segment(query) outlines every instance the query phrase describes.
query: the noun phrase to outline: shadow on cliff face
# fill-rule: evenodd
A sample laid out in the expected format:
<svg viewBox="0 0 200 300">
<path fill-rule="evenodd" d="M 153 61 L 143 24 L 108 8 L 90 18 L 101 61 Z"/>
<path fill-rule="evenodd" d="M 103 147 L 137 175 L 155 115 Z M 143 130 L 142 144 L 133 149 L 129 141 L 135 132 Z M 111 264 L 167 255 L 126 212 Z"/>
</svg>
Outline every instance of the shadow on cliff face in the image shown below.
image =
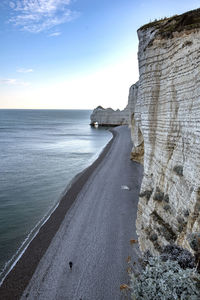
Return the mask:
<svg viewBox="0 0 200 300">
<path fill-rule="evenodd" d="M 134 114 L 132 114 L 131 119 L 131 126 L 133 146 L 131 153 L 131 160 L 138 162 L 142 164 L 144 164 L 144 140 L 142 132 L 139 126 L 136 122 L 134 118 Z"/>
</svg>

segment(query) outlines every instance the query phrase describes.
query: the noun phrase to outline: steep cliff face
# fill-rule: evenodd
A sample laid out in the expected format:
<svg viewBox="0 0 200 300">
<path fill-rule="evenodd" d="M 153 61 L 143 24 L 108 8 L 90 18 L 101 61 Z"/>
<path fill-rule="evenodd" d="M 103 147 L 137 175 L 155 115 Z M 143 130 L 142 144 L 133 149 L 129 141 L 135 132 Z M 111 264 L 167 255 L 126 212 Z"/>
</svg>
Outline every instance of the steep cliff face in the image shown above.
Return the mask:
<svg viewBox="0 0 200 300">
<path fill-rule="evenodd" d="M 140 246 L 142 251 L 149 249 L 154 253 L 158 253 L 162 246 L 171 242 L 175 242 L 191 251 L 188 239 L 189 234 L 200 231 L 200 98 L 200 31 L 199 27 L 200 11 L 197 11 L 147 25 L 138 30 L 139 44 L 139 50 L 138 54 L 140 78 L 137 94 L 137 100 L 132 117 L 132 134 L 133 144 L 132 159 L 137 160 L 144 163 L 144 176 L 142 184 L 138 208 L 137 225 Z"/>
<path fill-rule="evenodd" d="M 112 126 L 123 125 L 128 124 L 129 113 L 128 109 L 124 109 L 123 111 L 117 110 L 116 111 L 111 108 L 109 108 L 105 109 L 101 107 L 96 107 L 98 108 L 94 109 L 90 117 L 91 121 L 91 125 L 93 125 L 97 122 L 99 126 Z"/>
<path fill-rule="evenodd" d="M 99 126 L 109 126 L 126 125 L 131 123 L 132 112 L 133 114 L 133 111 L 134 113 L 137 96 L 138 86 L 138 82 L 130 87 L 129 92 L 128 104 L 125 108 L 124 110 L 120 111 L 121 110 L 116 110 L 116 111 L 111 108 L 104 109 L 103 107 L 99 106 L 95 109 L 93 111 L 90 117 L 91 121 L 91 125 L 93 125 L 97 122 Z"/>
</svg>

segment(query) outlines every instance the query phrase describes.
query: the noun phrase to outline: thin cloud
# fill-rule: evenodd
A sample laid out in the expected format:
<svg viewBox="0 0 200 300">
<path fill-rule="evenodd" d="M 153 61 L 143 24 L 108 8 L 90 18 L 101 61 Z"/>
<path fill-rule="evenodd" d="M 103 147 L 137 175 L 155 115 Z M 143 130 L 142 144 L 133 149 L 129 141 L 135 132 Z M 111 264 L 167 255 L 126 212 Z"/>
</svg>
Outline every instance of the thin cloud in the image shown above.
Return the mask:
<svg viewBox="0 0 200 300">
<path fill-rule="evenodd" d="M 0 79 L 0 84 L 3 85 L 15 85 L 17 80 L 15 79 Z"/>
<path fill-rule="evenodd" d="M 18 71 L 16 72 L 23 73 L 29 73 L 33 72 L 33 69 L 29 68 L 31 69 L 20 68 L 16 70 Z"/>
<path fill-rule="evenodd" d="M 61 32 L 55 32 L 50 34 L 49 33 L 49 37 L 51 37 L 60 36 L 61 34 Z"/>
<path fill-rule="evenodd" d="M 0 79 L 0 85 L 4 85 L 15 86 L 29 86 L 30 84 L 29 82 L 25 82 L 14 78 L 10 78 L 6 79 Z"/>
<path fill-rule="evenodd" d="M 69 22 L 78 16 L 79 14 L 69 9 L 69 6 L 72 0 L 18 0 L 14 1 L 10 1 L 9 4 L 11 11 L 15 14 L 8 21 L 13 24 L 23 30 L 33 33 L 38 33 L 49 29 L 57 25 Z"/>
</svg>

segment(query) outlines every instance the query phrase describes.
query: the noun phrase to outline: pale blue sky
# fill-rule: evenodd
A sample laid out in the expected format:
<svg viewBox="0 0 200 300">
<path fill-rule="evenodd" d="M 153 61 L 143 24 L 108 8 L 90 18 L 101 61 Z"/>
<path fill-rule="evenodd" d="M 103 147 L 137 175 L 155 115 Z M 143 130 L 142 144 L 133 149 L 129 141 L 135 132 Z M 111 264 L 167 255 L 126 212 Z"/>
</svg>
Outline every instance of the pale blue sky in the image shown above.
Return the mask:
<svg viewBox="0 0 200 300">
<path fill-rule="evenodd" d="M 150 1 L 144 0 L 68 0 L 1 0 L 0 5 L 0 37 L 1 41 L 0 60 L 0 108 L 86 108 L 93 108 L 100 104 L 106 107 L 123 108 L 127 102 L 129 86 L 138 80 L 137 53 L 138 41 L 136 32 L 139 27 L 151 20 L 182 13 L 199 7 L 200 1 L 194 0 L 187 0 L 169 1 L 155 0 Z"/>
</svg>

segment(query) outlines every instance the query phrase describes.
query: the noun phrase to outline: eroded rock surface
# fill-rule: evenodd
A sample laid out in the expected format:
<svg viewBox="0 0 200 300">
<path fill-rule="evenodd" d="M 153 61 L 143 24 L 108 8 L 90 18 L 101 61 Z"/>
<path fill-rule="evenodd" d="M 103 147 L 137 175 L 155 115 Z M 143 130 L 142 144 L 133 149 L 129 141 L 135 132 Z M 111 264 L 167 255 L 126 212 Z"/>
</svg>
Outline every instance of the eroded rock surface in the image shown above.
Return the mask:
<svg viewBox="0 0 200 300">
<path fill-rule="evenodd" d="M 128 119 L 129 113 L 128 109 L 122 110 L 124 111 L 116 110 L 116 111 L 111 108 L 108 108 L 106 109 L 102 107 L 96 107 L 98 108 L 94 109 L 90 117 L 91 121 L 91 125 L 95 125 L 96 123 L 100 126 L 112 126 L 123 125 L 128 124 Z"/>
<path fill-rule="evenodd" d="M 128 104 L 124 110 L 120 111 L 119 109 L 117 110 L 113 110 L 112 108 L 108 108 L 106 109 L 101 106 L 99 106 L 95 109 L 93 111 L 90 117 L 91 121 L 91 125 L 95 125 L 96 122 L 100 126 L 111 126 L 126 125 L 131 123 L 131 117 L 133 112 L 134 112 L 136 101 L 138 86 L 138 82 L 130 87 L 129 92 Z"/>
<path fill-rule="evenodd" d="M 132 153 L 132 159 L 144 163 L 144 176 L 141 189 L 137 218 L 137 229 L 141 251 L 150 250 L 154 253 L 160 252 L 162 246 L 174 242 L 192 251 L 187 238 L 191 232 L 200 232 L 200 219 L 199 215 L 200 209 L 200 28 L 200 10 L 173 18 L 144 26 L 138 31 L 139 41 L 139 50 L 138 54 L 140 78 L 137 91 L 137 99 L 132 118 L 132 138 L 134 145 Z"/>
</svg>

